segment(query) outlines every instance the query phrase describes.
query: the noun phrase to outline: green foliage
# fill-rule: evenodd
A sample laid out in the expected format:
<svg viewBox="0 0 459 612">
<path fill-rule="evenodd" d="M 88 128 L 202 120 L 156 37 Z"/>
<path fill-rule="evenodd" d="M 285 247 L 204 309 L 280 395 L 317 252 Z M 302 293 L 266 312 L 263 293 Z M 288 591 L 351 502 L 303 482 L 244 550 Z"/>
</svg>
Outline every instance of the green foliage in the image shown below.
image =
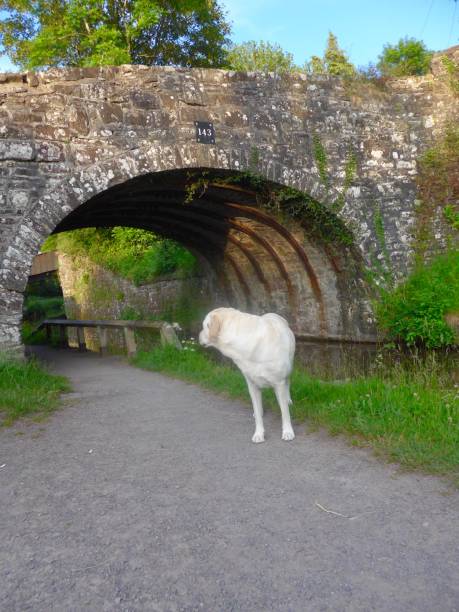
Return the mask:
<svg viewBox="0 0 459 612">
<path fill-rule="evenodd" d="M 459 95 L 459 65 L 454 60 L 447 56 L 443 56 L 441 59 L 443 67 L 444 67 L 448 76 L 448 83 L 450 87 L 454 94 Z"/>
<path fill-rule="evenodd" d="M 225 21 L 223 12 L 215 0 L 114 0 L 107 2 L 100 0 L 54 0 L 50 2 L 35 2 L 31 0 L 0 0 L 0 10 L 5 11 L 0 18 L 0 46 L 13 62 L 26 69 L 42 68 L 52 66 L 86 66 L 119 65 L 125 63 L 219 67 L 224 64 L 229 26 Z"/>
<path fill-rule="evenodd" d="M 328 187 L 329 180 L 328 176 L 327 167 L 327 158 L 325 149 L 318 136 L 314 134 L 313 139 L 313 154 L 316 165 L 319 172 L 319 175 L 324 186 Z"/>
<path fill-rule="evenodd" d="M 452 228 L 456 230 L 459 230 L 459 212 L 455 211 L 452 205 L 446 205 L 443 211 L 445 219 Z"/>
<path fill-rule="evenodd" d="M 253 41 L 249 41 L 238 45 L 233 46 L 228 53 L 227 60 L 227 68 L 240 71 L 256 71 L 281 73 L 291 73 L 299 70 L 294 63 L 292 54 L 285 51 L 277 44 L 263 41 L 257 42 Z"/>
<path fill-rule="evenodd" d="M 446 313 L 459 311 L 459 251 L 455 250 L 437 257 L 430 264 L 419 264 L 403 283 L 391 291 L 383 292 L 380 303 L 375 307 L 379 326 L 386 332 L 388 339 L 404 342 L 410 346 L 419 345 L 429 348 L 437 348 L 451 345 L 455 342 L 453 332 L 444 319 Z"/>
<path fill-rule="evenodd" d="M 329 32 L 326 49 L 322 58 L 316 56 L 312 56 L 310 61 L 306 63 L 305 68 L 306 72 L 313 74 L 325 74 L 335 76 L 339 76 L 347 78 L 352 78 L 356 76 L 356 69 L 347 57 L 344 51 L 338 45 L 337 37 L 331 32 Z"/>
<path fill-rule="evenodd" d="M 323 59 L 318 56 L 312 55 L 310 60 L 305 66 L 306 72 L 313 74 L 323 75 L 327 74 L 326 68 Z"/>
<path fill-rule="evenodd" d="M 277 191 L 273 199 L 265 206 L 269 209 L 276 210 L 293 218 L 299 221 L 307 233 L 318 238 L 326 243 L 336 243 L 348 246 L 353 245 L 353 237 L 351 232 L 333 211 L 304 193 L 292 188 L 285 187 Z"/>
<path fill-rule="evenodd" d="M 345 166 L 345 176 L 344 183 L 343 187 L 345 192 L 351 186 L 356 174 L 357 170 L 357 159 L 355 154 L 352 150 L 348 156 Z"/>
<path fill-rule="evenodd" d="M 369 446 L 389 459 L 411 469 L 419 468 L 432 472 L 459 476 L 459 399 L 457 390 L 445 388 L 430 364 L 425 366 L 416 362 L 412 369 L 405 371 L 399 364 L 389 372 L 377 372 L 369 378 L 360 378 L 344 382 L 325 382 L 310 376 L 300 368 L 295 368 L 291 382 L 291 391 L 293 402 L 291 409 L 292 417 L 297 420 L 308 420 L 309 424 L 327 427 L 332 434 L 344 433 L 349 435 L 353 443 Z M 243 376 L 227 361 L 216 363 L 210 351 L 204 353 L 198 346 L 194 350 L 180 351 L 172 347 L 156 348 L 149 352 L 138 354 L 133 363 L 143 368 L 168 374 L 192 382 L 234 398 L 241 398 L 249 405 L 250 401 Z M 265 393 L 265 404 L 277 408 L 272 391 Z"/>
<path fill-rule="evenodd" d="M 425 254 L 429 249 L 435 250 L 435 240 L 433 234 L 433 228 L 437 210 L 442 208 L 444 218 L 453 231 L 451 237 L 453 241 L 458 241 L 454 233 L 458 228 L 457 222 L 459 195 L 459 128 L 455 126 L 450 126 L 436 144 L 425 152 L 418 161 L 418 175 L 417 180 L 420 203 L 417 213 L 415 233 L 415 247 L 417 260 L 422 262 Z"/>
<path fill-rule="evenodd" d="M 24 300 L 23 317 L 30 321 L 39 321 L 47 318 L 56 317 L 64 313 L 64 305 L 62 296 L 47 297 L 31 295 Z"/>
<path fill-rule="evenodd" d="M 63 297 L 58 277 L 56 273 L 49 273 L 36 278 L 32 277 L 29 281 L 24 294 L 23 319 L 21 333 L 23 344 L 46 344 L 46 337 L 45 330 L 36 331 L 40 322 L 48 318 L 62 317 L 65 313 Z"/>
<path fill-rule="evenodd" d="M 19 418 L 28 415 L 46 415 L 59 406 L 59 397 L 62 392 L 70 390 L 68 381 L 63 377 L 50 374 L 40 365 L 35 361 L 22 362 L 10 360 L 0 354 L 0 425 L 9 425 Z"/>
<path fill-rule="evenodd" d="M 30 277 L 26 289 L 24 293 L 25 297 L 29 296 L 52 297 L 62 296 L 62 292 L 57 272 L 49 272 L 39 276 Z"/>
<path fill-rule="evenodd" d="M 271 184 L 261 175 L 251 170 L 247 170 L 213 179 L 214 183 L 223 185 L 228 184 L 238 184 L 256 192 L 258 205 L 268 211 L 282 217 L 296 219 L 302 226 L 308 234 L 314 236 L 327 243 L 337 243 L 349 246 L 354 243 L 352 233 L 330 208 L 320 203 L 301 191 L 288 187 L 279 188 Z M 204 179 L 206 189 L 211 179 L 208 175 L 202 180 L 200 173 L 193 173 L 188 176 L 189 182 L 186 188 L 187 196 L 184 203 L 191 203 L 196 194 L 203 190 L 202 183 Z"/>
<path fill-rule="evenodd" d="M 91 228 L 62 233 L 58 235 L 54 247 L 73 256 L 85 255 L 98 264 L 107 268 L 117 275 L 127 278 L 137 285 L 145 284 L 153 281 L 160 276 L 173 274 L 180 277 L 190 276 L 194 272 L 196 265 L 196 260 L 190 252 L 174 241 L 161 238 L 151 232 L 139 229 L 122 227 L 116 227 L 111 229 Z"/>
<path fill-rule="evenodd" d="M 379 70 L 383 76 L 397 77 L 426 74 L 429 70 L 432 53 L 426 47 L 424 43 L 413 38 L 400 39 L 396 45 L 385 45 L 381 54 L 377 65 Z"/>
<path fill-rule="evenodd" d="M 382 258 L 382 260 L 373 257 L 373 271 L 377 280 L 380 284 L 379 288 L 384 291 L 393 287 L 394 283 L 394 277 L 392 264 L 386 242 L 386 235 L 383 216 L 382 215 L 379 205 L 374 212 L 374 225 L 375 233 Z"/>
<path fill-rule="evenodd" d="M 252 146 L 250 150 L 249 161 L 249 171 L 253 173 L 257 173 L 260 160 L 260 153 L 257 147 L 253 146 Z"/>
</svg>

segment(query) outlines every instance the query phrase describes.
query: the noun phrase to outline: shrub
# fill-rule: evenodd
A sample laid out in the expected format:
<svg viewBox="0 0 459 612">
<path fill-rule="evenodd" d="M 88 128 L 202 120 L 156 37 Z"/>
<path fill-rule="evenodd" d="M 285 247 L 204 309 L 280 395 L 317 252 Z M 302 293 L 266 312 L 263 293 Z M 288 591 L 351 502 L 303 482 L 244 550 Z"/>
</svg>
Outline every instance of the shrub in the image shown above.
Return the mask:
<svg viewBox="0 0 459 612">
<path fill-rule="evenodd" d="M 331 32 L 329 32 L 326 48 L 324 52 L 323 58 L 316 56 L 312 56 L 310 61 L 306 62 L 305 69 L 307 73 L 316 74 L 325 74 L 335 76 L 339 76 L 347 78 L 354 78 L 357 73 L 355 67 L 349 60 L 345 52 L 339 47 L 337 37 Z"/>
<path fill-rule="evenodd" d="M 399 77 L 403 76 L 422 75 L 427 73 L 429 69 L 432 56 L 432 52 L 427 49 L 424 43 L 413 38 L 406 37 L 399 40 L 398 44 L 392 45 L 388 44 L 384 46 L 383 51 L 379 57 L 378 68 L 383 76 Z"/>
<path fill-rule="evenodd" d="M 292 54 L 285 51 L 276 43 L 248 41 L 232 47 L 227 54 L 227 61 L 229 69 L 240 71 L 260 71 L 265 72 L 288 73 L 294 72 L 298 70 L 294 63 Z"/>
<path fill-rule="evenodd" d="M 71 255 L 85 255 L 98 264 L 109 269 L 115 274 L 129 279 L 137 285 L 145 284 L 164 274 L 175 274 L 181 277 L 190 276 L 195 269 L 196 260 L 190 252 L 175 241 L 161 238 L 149 231 L 126 227 L 115 227 L 110 229 L 100 228 L 90 228 L 61 233 L 56 238 L 52 236 L 44 245 L 45 249 L 52 244 L 53 248 L 60 250 Z"/>
<path fill-rule="evenodd" d="M 453 332 L 444 319 L 447 312 L 459 311 L 459 250 L 452 250 L 447 253 L 439 256 L 428 264 L 420 263 L 403 283 L 391 291 L 383 292 L 380 303 L 376 307 L 378 322 L 389 338 L 398 341 L 402 341 L 409 345 L 422 345 L 430 349 L 452 345 L 455 341 Z"/>
</svg>

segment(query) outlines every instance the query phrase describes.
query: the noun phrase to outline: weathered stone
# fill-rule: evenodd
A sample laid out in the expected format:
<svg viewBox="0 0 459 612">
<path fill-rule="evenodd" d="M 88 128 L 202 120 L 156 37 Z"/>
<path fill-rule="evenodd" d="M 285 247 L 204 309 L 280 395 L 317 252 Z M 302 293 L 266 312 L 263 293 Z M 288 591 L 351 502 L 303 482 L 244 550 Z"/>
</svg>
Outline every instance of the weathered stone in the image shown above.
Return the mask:
<svg viewBox="0 0 459 612">
<path fill-rule="evenodd" d="M 34 159 L 36 154 L 34 145 L 32 142 L 14 141 L 0 141 L 0 160 L 5 160 L 30 161 Z"/>
<path fill-rule="evenodd" d="M 77 319 L 121 319 L 126 316 L 126 308 L 143 317 L 160 316 L 166 311 L 170 312 L 172 317 L 176 305 L 186 300 L 190 309 L 194 309 L 195 315 L 198 321 L 211 308 L 216 304 L 215 297 L 217 293 L 208 278 L 201 277 L 161 280 L 138 287 L 128 280 L 119 277 L 84 257 L 73 258 L 63 253 L 58 253 L 60 283 L 62 288 L 67 318 Z M 108 330 L 105 338 L 110 349 L 123 350 L 124 342 L 121 330 Z M 100 347 L 100 340 L 96 329 L 84 329 L 85 343 L 89 349 L 98 351 Z M 77 347 L 78 341 L 75 330 L 69 330 L 69 344 Z M 157 336 L 157 332 L 152 333 Z"/>
<path fill-rule="evenodd" d="M 438 76 L 442 77 L 447 75 L 447 70 L 444 64 L 444 58 L 456 64 L 456 66 L 459 66 L 459 44 L 446 50 L 435 53 L 431 61 L 431 69 L 433 74 L 438 77 Z"/>
<path fill-rule="evenodd" d="M 126 182 L 159 172 L 194 168 L 245 170 L 256 161 L 256 170 L 271 181 L 302 190 L 326 205 L 338 201 L 342 204 L 340 216 L 352 229 L 360 256 L 368 262 L 382 251 L 375 229 L 374 212 L 381 209 L 386 231 L 386 243 L 396 273 L 402 276 L 410 265 L 412 240 L 411 229 L 416 209 L 416 160 L 447 124 L 458 119 L 458 103 L 443 78 L 423 77 L 390 81 L 384 91 L 370 85 L 344 83 L 339 78 L 228 72 L 216 70 L 125 66 L 104 68 L 54 69 L 39 75 L 0 75 L 0 178 L 0 277 L 9 289 L 23 290 L 34 253 L 51 231 L 88 200 Z M 359 273 L 338 272 L 320 244 L 312 244 L 297 227 L 298 239 L 313 263 L 327 308 L 326 332 L 364 333 L 364 313 L 368 307 L 362 293 L 352 302 L 352 283 L 361 288 Z M 298 330 L 317 330 L 318 300 L 311 294 L 304 270 L 297 269 L 297 262 L 278 235 L 265 227 L 262 232 L 274 244 L 292 277 L 300 301 L 296 307 Z M 249 246 L 270 273 L 273 305 L 287 315 L 285 278 L 252 239 Z M 213 121 L 216 137 L 216 146 L 195 143 L 194 121 Z M 253 265 L 236 247 L 233 256 L 249 286 L 259 287 Z M 228 261 L 223 268 L 240 303 L 245 305 L 244 285 Z M 351 153 L 356 161 L 356 173 L 345 186 L 347 162 Z M 172 221 L 164 233 L 178 232 L 178 221 Z M 0 344 L 18 341 L 16 335 L 0 337 Z M 357 258 L 344 251 L 338 257 L 343 262 Z M 149 204 L 139 199 L 139 211 L 147 211 Z M 269 302 L 266 296 L 258 300 L 257 308 Z M 118 205 L 115 197 L 109 202 L 112 212 Z M 16 318 L 20 316 L 20 305 L 13 305 Z M 217 228 L 208 240 L 218 237 Z"/>
</svg>

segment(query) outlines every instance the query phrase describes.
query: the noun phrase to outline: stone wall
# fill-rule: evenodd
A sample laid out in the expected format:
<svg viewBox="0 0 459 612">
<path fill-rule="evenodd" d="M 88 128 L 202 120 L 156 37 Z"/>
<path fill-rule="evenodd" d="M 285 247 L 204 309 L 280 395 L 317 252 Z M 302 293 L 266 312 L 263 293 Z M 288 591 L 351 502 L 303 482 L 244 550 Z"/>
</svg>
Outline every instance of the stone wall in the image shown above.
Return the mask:
<svg viewBox="0 0 459 612">
<path fill-rule="evenodd" d="M 375 229 L 375 217 L 380 214 L 385 231 L 385 245 L 396 274 L 403 275 L 410 265 L 413 225 L 416 213 L 416 159 L 439 136 L 447 122 L 458 122 L 458 103 L 443 75 L 391 80 L 382 89 L 366 83 L 344 81 L 335 77 L 242 73 L 197 69 L 188 70 L 164 67 L 122 66 L 114 68 L 57 69 L 41 74 L 0 75 L 0 344 L 5 348 L 20 347 L 19 334 L 23 293 L 32 261 L 46 237 L 75 212 L 107 194 L 96 222 L 111 225 L 120 211 L 111 195 L 120 185 L 128 185 L 138 177 L 145 177 L 144 194 L 149 180 L 161 172 L 193 168 L 239 171 L 249 166 L 256 150 L 256 171 L 273 182 L 303 190 L 325 206 L 341 201 L 336 213 L 353 232 L 357 250 L 368 266 L 374 257 L 383 258 L 383 247 Z M 167 193 L 163 194 L 160 214 L 139 197 L 139 223 L 168 235 L 180 233 L 176 221 L 167 222 Z M 195 137 L 195 121 L 211 121 L 215 129 L 216 144 L 198 144 Z M 180 234 L 184 240 L 189 237 L 198 251 L 207 247 L 220 230 L 209 224 L 208 236 L 202 242 L 185 230 Z M 255 270 L 260 241 L 248 244 L 246 251 Z M 250 286 L 257 275 L 252 271 L 252 279 L 234 279 L 235 294 Z M 95 225 L 90 207 L 78 217 L 78 226 Z M 345 177 L 351 155 L 355 160 L 355 171 L 349 181 Z M 323 294 L 319 269 L 315 271 L 319 292 Z M 223 266 L 233 266 L 223 249 Z M 339 284 L 339 265 L 332 284 Z M 261 234 L 271 225 L 264 219 Z M 301 282 L 310 282 L 304 270 Z M 357 337 L 364 331 L 357 329 L 352 332 Z M 324 326 L 320 333 L 333 333 Z M 212 264 L 216 258 L 205 253 Z"/>
<path fill-rule="evenodd" d="M 171 321 L 177 321 L 188 331 L 196 332 L 204 315 L 213 305 L 211 298 L 216 292 L 209 287 L 210 279 L 203 277 L 161 279 L 147 285 L 136 286 L 128 280 L 116 275 L 85 257 L 79 256 L 70 256 L 60 252 L 58 256 L 59 267 L 58 272 L 63 294 L 66 314 L 68 319 L 95 319 L 118 320 L 135 316 L 141 318 L 165 318 Z M 122 333 L 116 330 L 108 330 L 109 348 L 115 351 L 125 349 Z M 99 350 L 99 344 L 96 331 L 88 328 L 85 332 L 85 339 L 88 349 Z M 72 346 L 77 346 L 75 330 L 69 330 L 69 341 Z"/>
</svg>

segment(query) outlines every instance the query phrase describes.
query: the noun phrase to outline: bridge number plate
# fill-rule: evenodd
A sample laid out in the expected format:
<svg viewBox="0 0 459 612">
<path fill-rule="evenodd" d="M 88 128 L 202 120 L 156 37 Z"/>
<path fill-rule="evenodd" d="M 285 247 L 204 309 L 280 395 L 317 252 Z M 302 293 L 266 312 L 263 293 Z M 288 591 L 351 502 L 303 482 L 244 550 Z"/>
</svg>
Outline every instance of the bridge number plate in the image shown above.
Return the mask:
<svg viewBox="0 0 459 612">
<path fill-rule="evenodd" d="M 209 144 L 215 144 L 215 133 L 213 123 L 207 122 L 197 121 L 195 122 L 196 134 L 196 140 L 198 143 Z"/>
</svg>

